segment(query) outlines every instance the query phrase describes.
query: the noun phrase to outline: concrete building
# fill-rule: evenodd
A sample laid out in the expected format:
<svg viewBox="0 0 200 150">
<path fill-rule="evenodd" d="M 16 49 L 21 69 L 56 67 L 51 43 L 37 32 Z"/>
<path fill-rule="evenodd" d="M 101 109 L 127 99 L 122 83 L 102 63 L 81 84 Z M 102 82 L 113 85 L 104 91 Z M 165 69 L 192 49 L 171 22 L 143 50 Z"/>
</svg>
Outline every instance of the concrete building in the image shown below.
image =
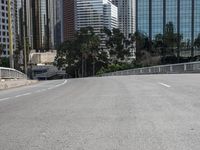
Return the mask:
<svg viewBox="0 0 200 150">
<path fill-rule="evenodd" d="M 111 30 L 114 28 L 118 28 L 118 8 L 109 1 L 105 1 L 103 5 L 104 5 L 103 11 L 104 13 L 104 27 L 105 27 Z"/>
<path fill-rule="evenodd" d="M 112 0 L 113 4 L 115 4 L 118 8 L 118 15 L 119 25 L 119 29 L 124 33 L 125 37 L 127 37 L 128 38 L 130 34 L 131 34 L 135 33 L 136 29 L 136 0 Z M 143 1 L 144 5 L 146 4 L 146 1 Z"/>
<path fill-rule="evenodd" d="M 9 55 L 9 36 L 8 19 L 8 0 L 1 0 L 0 3 L 0 45 L 4 46 L 3 47 L 3 53 L 0 55 L 3 57 L 8 57 Z M 14 1 L 11 1 L 11 10 L 12 24 L 12 28 L 13 42 L 13 46 L 14 50 L 15 50 L 17 46 L 16 33 L 16 26 L 17 22 L 16 13 L 16 0 L 12 0 Z"/>
<path fill-rule="evenodd" d="M 29 63 L 33 65 L 43 64 L 44 65 L 53 65 L 53 64 L 55 60 L 56 54 L 57 56 L 57 52 L 56 50 L 52 50 L 48 52 L 37 52 L 34 50 L 32 50 L 29 55 Z"/>
<path fill-rule="evenodd" d="M 137 31 L 141 32 L 148 36 L 151 40 L 154 40 L 156 35 L 158 34 L 162 34 L 166 31 L 165 30 L 167 24 L 172 24 L 173 32 L 177 34 L 182 36 L 182 39 L 179 45 L 177 42 L 177 47 L 173 49 L 175 49 L 180 52 L 181 57 L 182 56 L 195 56 L 200 51 L 198 47 L 199 46 L 195 46 L 195 42 L 198 37 L 200 38 L 200 5 L 200 1 L 198 0 L 137 0 L 137 6 L 136 4 L 137 14 Z"/>
</svg>

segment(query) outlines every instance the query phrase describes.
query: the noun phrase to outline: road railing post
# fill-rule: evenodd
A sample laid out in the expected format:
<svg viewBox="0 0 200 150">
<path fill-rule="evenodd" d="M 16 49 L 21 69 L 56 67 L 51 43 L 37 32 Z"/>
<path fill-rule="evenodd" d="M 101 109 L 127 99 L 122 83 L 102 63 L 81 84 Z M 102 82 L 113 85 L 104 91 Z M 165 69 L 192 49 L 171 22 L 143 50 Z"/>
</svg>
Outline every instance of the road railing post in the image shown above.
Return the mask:
<svg viewBox="0 0 200 150">
<path fill-rule="evenodd" d="M 187 70 L 187 66 L 188 65 L 184 64 L 184 72 L 188 71 Z"/>
<path fill-rule="evenodd" d="M 11 73 L 9 68 L 8 73 L 9 78 L 11 78 Z"/>
<path fill-rule="evenodd" d="M 170 73 L 174 72 L 173 71 L 173 65 L 170 65 Z"/>
</svg>

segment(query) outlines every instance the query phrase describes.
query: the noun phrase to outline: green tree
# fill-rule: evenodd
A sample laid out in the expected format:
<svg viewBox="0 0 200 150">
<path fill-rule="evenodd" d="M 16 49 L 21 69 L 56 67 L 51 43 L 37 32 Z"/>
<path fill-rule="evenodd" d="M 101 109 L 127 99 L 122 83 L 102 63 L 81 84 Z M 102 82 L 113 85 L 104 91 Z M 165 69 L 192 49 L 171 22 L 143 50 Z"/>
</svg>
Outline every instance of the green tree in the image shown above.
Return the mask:
<svg viewBox="0 0 200 150">
<path fill-rule="evenodd" d="M 147 59 L 150 55 L 151 49 L 151 41 L 148 36 L 144 33 L 138 31 L 136 32 L 132 35 L 131 36 L 132 43 L 133 41 L 135 44 L 136 54 L 135 52 L 136 58 L 136 66 L 142 66 L 143 64 L 142 62 Z"/>
<path fill-rule="evenodd" d="M 91 65 L 89 64 L 92 64 L 92 73 L 94 76 L 95 72 L 95 67 L 96 57 L 99 50 L 100 42 L 100 40 L 98 36 L 94 33 L 94 29 L 91 27 L 87 27 L 85 28 L 81 28 L 79 32 L 78 32 L 76 36 L 77 42 L 77 43 L 79 46 L 81 55 L 82 73 L 82 77 L 87 76 L 91 74 L 90 68 L 87 68 Z"/>
<path fill-rule="evenodd" d="M 108 48 L 109 52 L 112 62 L 122 61 L 123 60 L 127 57 L 130 56 L 130 49 L 127 48 L 126 43 L 127 40 L 125 39 L 124 35 L 119 29 L 115 29 L 115 27 L 112 31 L 112 33 L 109 29 L 105 28 L 104 29 L 103 31 L 106 35 L 108 40 L 106 42 L 106 47 Z"/>
<path fill-rule="evenodd" d="M 194 42 L 194 46 L 198 48 L 200 48 L 200 34 L 198 34 L 198 35 Z"/>
<path fill-rule="evenodd" d="M 80 31 L 76 33 L 75 38 L 73 41 L 67 41 L 62 44 L 58 50 L 57 56 L 56 58 L 57 66 L 60 68 L 66 67 L 66 70 L 68 74 L 72 77 L 84 77 L 92 75 L 95 75 L 97 71 L 96 68 L 97 63 L 98 65 L 101 63 L 98 63 L 99 59 L 97 58 L 101 55 L 99 55 L 100 49 L 99 50 L 100 41 L 99 37 L 95 34 L 93 28 L 89 27 L 85 27 L 87 28 L 81 28 L 81 30 Z"/>
<path fill-rule="evenodd" d="M 59 69 L 64 68 L 65 68 L 67 73 L 71 75 L 74 75 L 76 70 L 76 68 L 75 70 L 77 64 L 75 63 L 78 62 L 79 58 L 78 57 L 78 52 L 75 46 L 76 46 L 76 45 L 75 41 L 67 41 L 63 43 L 62 43 L 57 52 L 56 61 L 56 65 L 57 65 Z"/>
<path fill-rule="evenodd" d="M 170 22 L 166 24 L 165 27 L 165 31 L 163 36 L 164 40 L 164 42 L 165 46 L 163 50 L 164 50 L 163 53 L 164 56 L 168 55 L 172 56 L 175 55 L 175 51 L 177 53 L 177 57 L 181 56 L 180 55 L 180 45 L 183 38 L 181 34 L 177 33 L 174 32 L 174 26 L 172 22 Z"/>
</svg>

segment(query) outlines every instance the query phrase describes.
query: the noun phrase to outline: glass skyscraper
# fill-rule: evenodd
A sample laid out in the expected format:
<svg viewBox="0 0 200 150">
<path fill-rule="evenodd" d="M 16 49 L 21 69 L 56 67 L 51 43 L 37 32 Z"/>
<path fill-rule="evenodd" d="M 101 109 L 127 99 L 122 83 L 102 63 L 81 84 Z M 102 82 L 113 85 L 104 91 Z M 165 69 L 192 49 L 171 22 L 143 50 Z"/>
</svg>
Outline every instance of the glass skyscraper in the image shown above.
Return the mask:
<svg viewBox="0 0 200 150">
<path fill-rule="evenodd" d="M 198 0 L 137 0 L 136 3 L 136 29 L 137 31 L 142 33 L 149 37 L 152 40 L 154 40 L 156 35 L 160 34 L 164 34 L 166 26 L 169 22 L 173 24 L 173 32 L 179 35 L 181 35 L 182 39 L 180 43 L 177 47 L 181 51 L 180 55 L 185 56 L 192 56 L 197 55 L 198 51 L 198 47 L 195 46 L 195 41 L 200 33 L 200 1 Z"/>
<path fill-rule="evenodd" d="M 32 16 L 32 20 L 33 44 L 33 49 L 40 50 L 46 50 L 53 49 L 60 44 L 63 40 L 62 34 L 63 30 L 63 21 L 62 23 L 63 17 L 63 1 L 61 0 L 31 0 L 31 6 L 32 10 L 31 11 Z M 48 8 L 47 5 L 47 1 L 48 3 Z M 48 21 L 47 19 L 48 17 Z"/>
</svg>

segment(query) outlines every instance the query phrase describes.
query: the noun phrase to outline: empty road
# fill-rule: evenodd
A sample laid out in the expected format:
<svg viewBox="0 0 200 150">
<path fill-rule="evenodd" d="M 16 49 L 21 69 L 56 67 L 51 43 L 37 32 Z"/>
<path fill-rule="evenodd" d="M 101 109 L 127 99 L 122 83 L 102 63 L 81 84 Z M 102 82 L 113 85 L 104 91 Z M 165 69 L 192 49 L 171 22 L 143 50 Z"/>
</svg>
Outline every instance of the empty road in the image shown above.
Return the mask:
<svg viewBox="0 0 200 150">
<path fill-rule="evenodd" d="M 200 150 L 200 74 L 189 74 L 187 75 L 155 75 L 133 76 L 110 77 L 47 81 L 42 82 L 29 86 L 0 91 L 0 150 Z"/>
</svg>

